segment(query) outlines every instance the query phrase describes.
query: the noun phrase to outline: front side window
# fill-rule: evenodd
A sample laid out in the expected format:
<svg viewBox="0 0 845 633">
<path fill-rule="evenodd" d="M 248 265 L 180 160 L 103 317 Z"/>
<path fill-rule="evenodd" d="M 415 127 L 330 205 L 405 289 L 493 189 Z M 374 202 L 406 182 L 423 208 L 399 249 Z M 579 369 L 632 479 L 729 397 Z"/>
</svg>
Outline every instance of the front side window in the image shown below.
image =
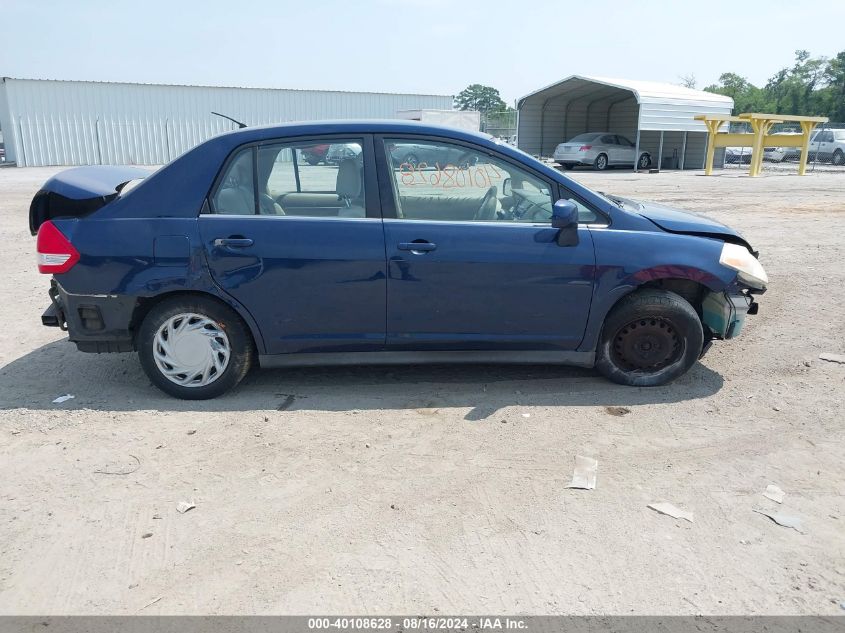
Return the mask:
<svg viewBox="0 0 845 633">
<path fill-rule="evenodd" d="M 230 161 L 211 199 L 211 211 L 218 214 L 299 216 L 304 217 L 365 217 L 362 141 L 353 139 L 328 142 L 286 143 L 261 145 L 242 149 Z"/>
<path fill-rule="evenodd" d="M 391 168 L 397 217 L 408 220 L 473 222 L 548 223 L 551 219 L 554 194 L 550 183 L 515 165 L 479 149 L 446 142 L 386 139 L 385 148 Z M 583 210 L 585 223 L 593 221 L 596 216 L 578 201 L 573 200 Z"/>
</svg>

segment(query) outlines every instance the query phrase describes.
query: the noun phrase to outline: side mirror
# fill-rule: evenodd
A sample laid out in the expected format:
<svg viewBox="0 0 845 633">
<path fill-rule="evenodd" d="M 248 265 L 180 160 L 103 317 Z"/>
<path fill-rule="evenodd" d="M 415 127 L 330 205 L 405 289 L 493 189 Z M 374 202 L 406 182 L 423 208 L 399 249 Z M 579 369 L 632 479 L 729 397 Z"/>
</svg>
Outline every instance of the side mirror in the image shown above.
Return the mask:
<svg viewBox="0 0 845 633">
<path fill-rule="evenodd" d="M 502 196 L 512 196 L 512 189 L 511 178 L 506 178 L 502 184 Z"/>
<path fill-rule="evenodd" d="M 553 228 L 559 229 L 557 240 L 558 246 L 573 246 L 578 244 L 578 208 L 576 204 L 570 200 L 566 199 L 561 199 L 554 203 L 552 210 L 552 214 L 551 223 Z"/>
</svg>

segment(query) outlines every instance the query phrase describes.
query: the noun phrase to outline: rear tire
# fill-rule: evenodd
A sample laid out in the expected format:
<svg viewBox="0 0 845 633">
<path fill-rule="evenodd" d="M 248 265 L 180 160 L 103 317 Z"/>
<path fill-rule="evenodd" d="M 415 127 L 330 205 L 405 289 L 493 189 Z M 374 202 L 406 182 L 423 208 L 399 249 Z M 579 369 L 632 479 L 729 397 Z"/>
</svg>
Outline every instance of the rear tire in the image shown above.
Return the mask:
<svg viewBox="0 0 845 633">
<path fill-rule="evenodd" d="M 699 358 L 703 349 L 704 337 L 702 325 L 698 315 L 692 305 L 675 293 L 657 289 L 643 289 L 624 297 L 611 311 L 605 321 L 597 353 L 596 369 L 610 381 L 629 386 L 657 386 L 666 384 L 684 374 Z"/>
<path fill-rule="evenodd" d="M 152 383 L 167 394 L 180 399 L 199 400 L 214 398 L 236 386 L 247 373 L 254 359 L 254 344 L 246 324 L 232 309 L 212 299 L 196 296 L 181 296 L 165 300 L 153 307 L 144 319 L 138 333 L 137 344 L 140 363 Z"/>
<path fill-rule="evenodd" d="M 597 156 L 594 162 L 595 168 L 600 171 L 606 170 L 608 167 L 608 159 L 607 155 L 602 153 Z"/>
<path fill-rule="evenodd" d="M 832 159 L 832 164 L 839 166 L 845 164 L 845 154 L 841 149 L 837 149 L 833 154 Z"/>
</svg>

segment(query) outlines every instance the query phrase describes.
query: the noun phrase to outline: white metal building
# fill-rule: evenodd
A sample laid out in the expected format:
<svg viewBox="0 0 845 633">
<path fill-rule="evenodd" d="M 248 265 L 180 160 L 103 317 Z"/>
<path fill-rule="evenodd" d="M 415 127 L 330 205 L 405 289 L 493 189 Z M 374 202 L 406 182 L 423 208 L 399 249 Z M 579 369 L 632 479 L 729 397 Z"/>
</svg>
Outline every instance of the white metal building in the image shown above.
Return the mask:
<svg viewBox="0 0 845 633">
<path fill-rule="evenodd" d="M 517 140 L 519 148 L 534 155 L 551 156 L 557 144 L 567 141 L 579 134 L 589 132 L 608 132 L 623 135 L 635 141 L 638 148 L 637 155 L 646 150 L 652 158 L 652 165 L 666 168 L 699 169 L 704 165 L 707 135 L 704 123 L 694 120 L 694 115 L 710 113 L 731 114 L 734 100 L 725 96 L 663 83 L 574 75 L 521 98 L 518 102 Z"/>
<path fill-rule="evenodd" d="M 213 115 L 211 111 L 223 113 L 249 125 L 261 125 L 288 121 L 369 118 L 397 118 L 399 111 L 427 109 L 449 110 L 453 104 L 453 96 L 279 89 L 267 89 L 41 80 L 2 78 L 0 85 L 0 129 L 4 134 L 6 161 L 16 161 L 19 166 L 118 164 L 152 165 L 165 163 L 211 136 L 236 128 L 233 123 Z"/>
</svg>

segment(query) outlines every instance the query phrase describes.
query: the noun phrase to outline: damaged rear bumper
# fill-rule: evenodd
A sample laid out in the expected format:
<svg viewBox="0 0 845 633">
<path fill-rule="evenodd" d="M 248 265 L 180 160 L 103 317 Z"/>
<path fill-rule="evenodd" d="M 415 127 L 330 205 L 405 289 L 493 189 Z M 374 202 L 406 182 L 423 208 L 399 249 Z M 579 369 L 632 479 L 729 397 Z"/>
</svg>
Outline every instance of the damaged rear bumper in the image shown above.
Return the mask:
<svg viewBox="0 0 845 633">
<path fill-rule="evenodd" d="M 80 295 L 68 293 L 53 279 L 49 291 L 51 304 L 42 315 L 42 325 L 49 327 L 57 327 L 68 332 L 69 340 L 75 343 L 80 351 L 96 353 L 117 352 L 128 352 L 134 350 L 134 342 L 130 326 L 136 302 L 134 298 L 111 295 Z"/>
</svg>

